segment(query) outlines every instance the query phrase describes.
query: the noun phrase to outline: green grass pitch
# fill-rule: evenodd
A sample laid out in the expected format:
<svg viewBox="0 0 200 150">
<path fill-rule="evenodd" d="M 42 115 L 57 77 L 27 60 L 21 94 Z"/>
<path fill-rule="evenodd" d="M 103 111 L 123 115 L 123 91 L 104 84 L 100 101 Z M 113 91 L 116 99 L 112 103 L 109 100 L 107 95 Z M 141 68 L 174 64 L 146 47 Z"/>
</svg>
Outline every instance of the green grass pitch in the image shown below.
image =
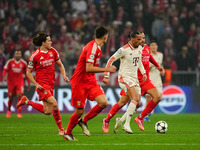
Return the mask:
<svg viewBox="0 0 200 150">
<path fill-rule="evenodd" d="M 99 150 L 103 149 L 114 150 L 120 149 L 121 150 L 127 149 L 129 150 L 133 149 L 134 150 L 138 149 L 143 150 L 164 150 L 162 149 L 171 150 L 200 150 L 200 114 L 182 114 L 176 115 L 154 114 L 150 117 L 151 121 L 149 122 L 144 122 L 145 131 L 141 131 L 133 120 L 139 114 L 134 114 L 134 115 L 131 121 L 131 127 L 134 133 L 132 134 L 127 134 L 120 127 L 117 134 L 113 134 L 113 128 L 115 124 L 115 118 L 123 114 L 117 114 L 111 121 L 109 127 L 109 133 L 105 134 L 102 130 L 102 121 L 106 114 L 101 114 L 94 118 L 88 122 L 88 126 L 91 133 L 90 137 L 85 136 L 82 132 L 82 129 L 78 126 L 75 127 L 73 134 L 78 141 L 65 141 L 62 136 L 58 135 L 58 130 L 56 125 L 52 116 L 46 116 L 42 114 L 23 114 L 23 118 L 19 119 L 16 116 L 16 114 L 12 114 L 11 118 L 7 119 L 4 114 L 0 114 L 0 150 L 21 150 L 25 149 L 40 150 L 59 150 L 63 149 L 68 150 L 79 150 Z M 160 134 L 155 131 L 154 127 L 155 123 L 160 120 L 165 120 L 168 124 L 168 131 L 164 134 Z M 71 114 L 61 114 L 62 119 L 63 123 L 63 127 L 66 128 Z"/>
</svg>

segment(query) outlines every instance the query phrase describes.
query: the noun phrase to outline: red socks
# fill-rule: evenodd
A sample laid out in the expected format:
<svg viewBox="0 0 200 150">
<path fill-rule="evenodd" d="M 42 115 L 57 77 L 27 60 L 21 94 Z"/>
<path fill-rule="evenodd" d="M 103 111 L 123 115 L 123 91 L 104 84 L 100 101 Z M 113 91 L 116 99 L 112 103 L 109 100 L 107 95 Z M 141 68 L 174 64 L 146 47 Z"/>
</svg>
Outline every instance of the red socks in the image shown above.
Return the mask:
<svg viewBox="0 0 200 150">
<path fill-rule="evenodd" d="M 146 107 L 139 116 L 138 118 L 142 120 L 143 120 L 144 117 L 148 115 L 148 114 L 152 112 L 152 110 L 158 105 L 152 100 L 150 100 L 147 105 Z"/>
<path fill-rule="evenodd" d="M 81 116 L 79 116 L 74 112 L 70 118 L 67 128 L 65 133 L 68 134 L 72 134 L 72 131 L 74 127 L 78 124 L 78 121 Z"/>
<path fill-rule="evenodd" d="M 8 100 L 8 111 L 12 111 L 11 110 L 12 101 Z"/>
<path fill-rule="evenodd" d="M 42 104 L 38 103 L 28 100 L 27 105 L 30 105 L 34 108 L 42 113 L 44 113 L 44 109 Z"/>
<path fill-rule="evenodd" d="M 100 113 L 103 109 L 104 108 L 101 108 L 98 104 L 96 105 L 85 115 L 83 119 L 83 123 L 87 123 L 86 122 L 94 117 Z"/>
<path fill-rule="evenodd" d="M 53 116 L 56 123 L 59 129 L 63 129 L 62 124 L 62 122 L 59 110 L 53 110 Z"/>
<path fill-rule="evenodd" d="M 19 107 L 18 109 L 18 113 L 21 113 L 22 107 Z M 21 96 L 18 96 L 17 98 L 17 102 L 19 102 L 21 98 Z"/>
<path fill-rule="evenodd" d="M 110 122 L 110 119 L 114 117 L 114 116 L 118 111 L 120 108 L 118 103 L 116 103 L 111 109 L 108 114 L 106 119 L 105 120 L 106 122 Z"/>
</svg>

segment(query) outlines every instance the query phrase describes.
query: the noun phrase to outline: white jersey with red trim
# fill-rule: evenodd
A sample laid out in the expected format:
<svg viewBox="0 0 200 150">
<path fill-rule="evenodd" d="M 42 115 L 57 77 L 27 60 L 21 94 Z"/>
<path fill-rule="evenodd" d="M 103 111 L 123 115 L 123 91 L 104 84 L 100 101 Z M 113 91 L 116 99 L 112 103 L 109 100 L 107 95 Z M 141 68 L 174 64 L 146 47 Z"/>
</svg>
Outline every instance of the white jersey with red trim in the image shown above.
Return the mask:
<svg viewBox="0 0 200 150">
<path fill-rule="evenodd" d="M 157 88 L 159 91 L 160 92 L 162 91 L 158 89 L 161 88 L 162 90 L 162 82 L 160 72 L 152 63 L 149 64 L 150 68 L 149 71 L 149 75 L 150 79 Z M 156 61 L 159 65 L 160 66 L 162 65 L 163 59 L 163 54 L 161 52 L 157 52 L 157 54 L 151 53 L 151 54 Z"/>
<path fill-rule="evenodd" d="M 142 74 L 145 74 L 146 72 L 143 66 L 141 59 L 142 55 L 142 51 L 143 47 L 141 46 L 137 47 L 139 48 L 133 48 L 129 43 L 125 45 L 117 50 L 110 58 L 107 63 L 106 67 L 111 66 L 113 62 L 119 59 L 120 59 L 120 67 L 118 73 L 118 75 L 125 76 L 129 76 L 137 79 L 138 81 L 138 74 L 137 76 L 138 68 L 139 68 Z M 109 72 L 105 72 L 105 76 L 109 76 Z"/>
</svg>

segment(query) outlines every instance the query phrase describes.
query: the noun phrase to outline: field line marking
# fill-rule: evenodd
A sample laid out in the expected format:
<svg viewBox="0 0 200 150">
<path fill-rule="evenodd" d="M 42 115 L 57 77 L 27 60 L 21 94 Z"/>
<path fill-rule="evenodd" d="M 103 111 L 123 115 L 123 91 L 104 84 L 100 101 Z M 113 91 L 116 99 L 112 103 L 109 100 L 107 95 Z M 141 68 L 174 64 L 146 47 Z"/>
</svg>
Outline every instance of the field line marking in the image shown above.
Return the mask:
<svg viewBox="0 0 200 150">
<path fill-rule="evenodd" d="M 90 144 L 84 143 L 86 144 L 82 143 L 69 143 L 71 142 L 64 144 L 0 144 L 0 148 L 2 146 L 65 146 L 69 145 L 80 146 L 98 146 L 96 145 L 103 146 L 110 146 L 108 145 L 118 146 L 133 145 L 133 146 L 136 145 L 141 146 L 139 145 L 144 146 L 142 145 L 149 146 L 196 146 L 200 145 L 200 144 L 196 143 L 100 143 Z"/>
</svg>

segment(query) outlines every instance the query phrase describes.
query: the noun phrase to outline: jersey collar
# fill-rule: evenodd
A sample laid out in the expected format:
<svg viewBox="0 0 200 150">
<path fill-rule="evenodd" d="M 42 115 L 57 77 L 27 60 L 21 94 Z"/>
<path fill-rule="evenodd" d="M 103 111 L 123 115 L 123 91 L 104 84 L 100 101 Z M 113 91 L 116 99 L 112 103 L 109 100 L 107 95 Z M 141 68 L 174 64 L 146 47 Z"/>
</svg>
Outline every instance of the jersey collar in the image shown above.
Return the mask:
<svg viewBox="0 0 200 150">
<path fill-rule="evenodd" d="M 40 52 L 45 53 L 49 52 L 47 51 L 42 51 L 39 47 Z"/>
</svg>

